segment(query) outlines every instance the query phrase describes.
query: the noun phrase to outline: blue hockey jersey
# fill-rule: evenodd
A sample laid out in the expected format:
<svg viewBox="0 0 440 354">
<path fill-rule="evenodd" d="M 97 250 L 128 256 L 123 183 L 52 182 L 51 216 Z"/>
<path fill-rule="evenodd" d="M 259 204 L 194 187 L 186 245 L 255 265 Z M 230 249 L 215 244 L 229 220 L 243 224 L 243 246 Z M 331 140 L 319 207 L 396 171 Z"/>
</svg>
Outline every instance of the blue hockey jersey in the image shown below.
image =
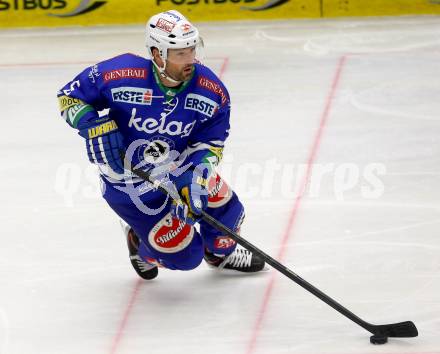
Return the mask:
<svg viewBox="0 0 440 354">
<path fill-rule="evenodd" d="M 195 64 L 192 78 L 176 89 L 164 87 L 159 79 L 151 60 L 131 54 L 124 54 L 87 68 L 59 91 L 58 96 L 62 116 L 71 127 L 81 129 L 99 118 L 99 112 L 107 110 L 106 114 L 115 121 L 124 138 L 124 142 L 133 164 L 141 163 L 145 166 L 155 166 L 172 161 L 190 162 L 196 165 L 201 162 L 208 162 L 215 165 L 220 161 L 224 144 L 229 132 L 230 100 L 229 95 L 224 85 L 210 69 L 200 64 Z M 107 176 L 107 182 L 123 181 L 130 174 L 116 176 L 107 170 L 102 173 Z"/>
</svg>

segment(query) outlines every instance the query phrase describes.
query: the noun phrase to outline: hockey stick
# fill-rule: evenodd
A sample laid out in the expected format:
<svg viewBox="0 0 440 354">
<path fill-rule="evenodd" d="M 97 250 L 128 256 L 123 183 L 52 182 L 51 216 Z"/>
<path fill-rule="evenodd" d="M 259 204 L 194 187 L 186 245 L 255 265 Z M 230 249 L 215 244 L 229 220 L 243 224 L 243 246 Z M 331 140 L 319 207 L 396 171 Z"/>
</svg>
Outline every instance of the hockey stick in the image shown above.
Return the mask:
<svg viewBox="0 0 440 354">
<path fill-rule="evenodd" d="M 255 246 L 250 243 L 239 235 L 203 211 L 202 212 L 202 219 L 210 225 L 226 234 L 248 250 L 260 256 L 270 265 L 284 275 L 317 297 L 340 313 L 368 331 L 373 334 L 369 341 L 374 344 L 382 344 L 386 343 L 388 337 L 417 337 L 418 331 L 414 323 L 410 321 L 403 322 L 384 325 L 373 325 L 363 320 L 317 288 L 308 282 L 279 262 Z"/>
<path fill-rule="evenodd" d="M 235 232 L 202 210 L 201 216 L 203 220 L 232 239 L 245 248 L 264 259 L 266 263 L 270 265 L 284 275 L 317 297 L 331 307 L 369 332 L 373 334 L 370 338 L 371 344 L 383 344 L 387 342 L 388 337 L 397 337 L 401 338 L 418 336 L 418 331 L 414 323 L 411 321 L 382 325 L 376 325 L 366 322 L 333 299 L 295 273 L 273 258 L 243 238 Z M 152 179 L 151 174 L 135 167 L 131 166 L 131 172 L 147 182 L 151 183 L 162 192 L 168 195 L 176 194 L 170 191 L 158 180 Z"/>
</svg>

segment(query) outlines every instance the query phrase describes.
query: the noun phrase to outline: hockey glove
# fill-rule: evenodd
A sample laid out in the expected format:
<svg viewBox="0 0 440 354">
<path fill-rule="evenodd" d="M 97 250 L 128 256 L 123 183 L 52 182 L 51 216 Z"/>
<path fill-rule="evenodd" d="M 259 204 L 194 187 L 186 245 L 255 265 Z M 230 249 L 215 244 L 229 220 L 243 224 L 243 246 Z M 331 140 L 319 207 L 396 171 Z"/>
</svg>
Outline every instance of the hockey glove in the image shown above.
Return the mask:
<svg viewBox="0 0 440 354">
<path fill-rule="evenodd" d="M 200 220 L 199 214 L 206 209 L 208 205 L 208 192 L 207 188 L 208 182 L 207 177 L 209 173 L 209 168 L 203 168 L 203 164 L 192 170 L 188 170 L 178 177 L 174 183 L 182 200 L 174 200 L 171 206 L 171 212 L 172 216 L 181 220 L 189 224 L 193 225 Z"/>
<path fill-rule="evenodd" d="M 120 151 L 125 149 L 123 142 L 123 138 L 117 126 L 115 121 L 105 117 L 81 127 L 80 126 L 79 134 L 86 139 L 86 148 L 90 162 L 97 164 L 106 164 L 115 172 L 120 174 L 124 173 L 123 163 L 120 156 Z"/>
</svg>

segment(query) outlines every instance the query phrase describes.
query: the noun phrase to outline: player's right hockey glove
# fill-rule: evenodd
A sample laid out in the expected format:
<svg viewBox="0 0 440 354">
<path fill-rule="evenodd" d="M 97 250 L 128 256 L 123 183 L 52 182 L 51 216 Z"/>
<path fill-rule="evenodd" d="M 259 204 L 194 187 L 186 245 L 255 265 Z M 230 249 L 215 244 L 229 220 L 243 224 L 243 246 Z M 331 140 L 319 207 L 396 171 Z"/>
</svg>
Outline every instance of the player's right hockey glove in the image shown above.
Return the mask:
<svg viewBox="0 0 440 354">
<path fill-rule="evenodd" d="M 177 189 L 182 200 L 178 201 L 174 200 L 171 206 L 171 212 L 172 216 L 181 220 L 189 224 L 194 225 L 199 219 L 199 214 L 208 207 L 208 189 L 207 191 L 209 170 L 208 168 L 204 168 L 203 163 L 195 168 L 186 171 L 180 176 L 174 182 Z"/>
<path fill-rule="evenodd" d="M 117 126 L 115 121 L 107 117 L 103 117 L 93 122 L 88 122 L 84 125 L 79 124 L 79 134 L 86 139 L 86 148 L 90 162 L 97 164 L 104 164 L 109 166 L 114 171 L 121 174 L 124 173 L 123 163 L 120 156 L 120 151 L 126 150 L 123 143 L 123 138 Z"/>
</svg>

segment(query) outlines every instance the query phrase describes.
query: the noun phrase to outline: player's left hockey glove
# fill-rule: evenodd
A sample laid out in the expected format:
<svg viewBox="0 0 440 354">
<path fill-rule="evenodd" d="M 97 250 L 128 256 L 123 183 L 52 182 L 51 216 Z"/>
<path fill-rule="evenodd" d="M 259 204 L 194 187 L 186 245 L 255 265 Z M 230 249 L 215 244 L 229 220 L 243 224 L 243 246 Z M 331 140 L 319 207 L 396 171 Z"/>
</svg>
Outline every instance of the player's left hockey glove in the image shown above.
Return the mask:
<svg viewBox="0 0 440 354">
<path fill-rule="evenodd" d="M 172 216 L 181 220 L 189 224 L 193 225 L 200 219 L 199 214 L 206 209 L 208 205 L 208 189 L 207 191 L 208 182 L 209 168 L 208 168 L 202 164 L 195 168 L 186 171 L 176 179 L 174 183 L 181 198 L 179 201 L 174 200 L 171 206 L 171 212 Z"/>
<path fill-rule="evenodd" d="M 120 156 L 120 151 L 126 150 L 123 143 L 123 138 L 117 126 L 115 121 L 107 117 L 103 117 L 93 122 L 87 123 L 79 126 L 79 134 L 86 139 L 86 148 L 90 162 L 97 164 L 104 164 L 109 166 L 114 171 L 121 174 L 124 173 L 123 162 Z"/>
</svg>

